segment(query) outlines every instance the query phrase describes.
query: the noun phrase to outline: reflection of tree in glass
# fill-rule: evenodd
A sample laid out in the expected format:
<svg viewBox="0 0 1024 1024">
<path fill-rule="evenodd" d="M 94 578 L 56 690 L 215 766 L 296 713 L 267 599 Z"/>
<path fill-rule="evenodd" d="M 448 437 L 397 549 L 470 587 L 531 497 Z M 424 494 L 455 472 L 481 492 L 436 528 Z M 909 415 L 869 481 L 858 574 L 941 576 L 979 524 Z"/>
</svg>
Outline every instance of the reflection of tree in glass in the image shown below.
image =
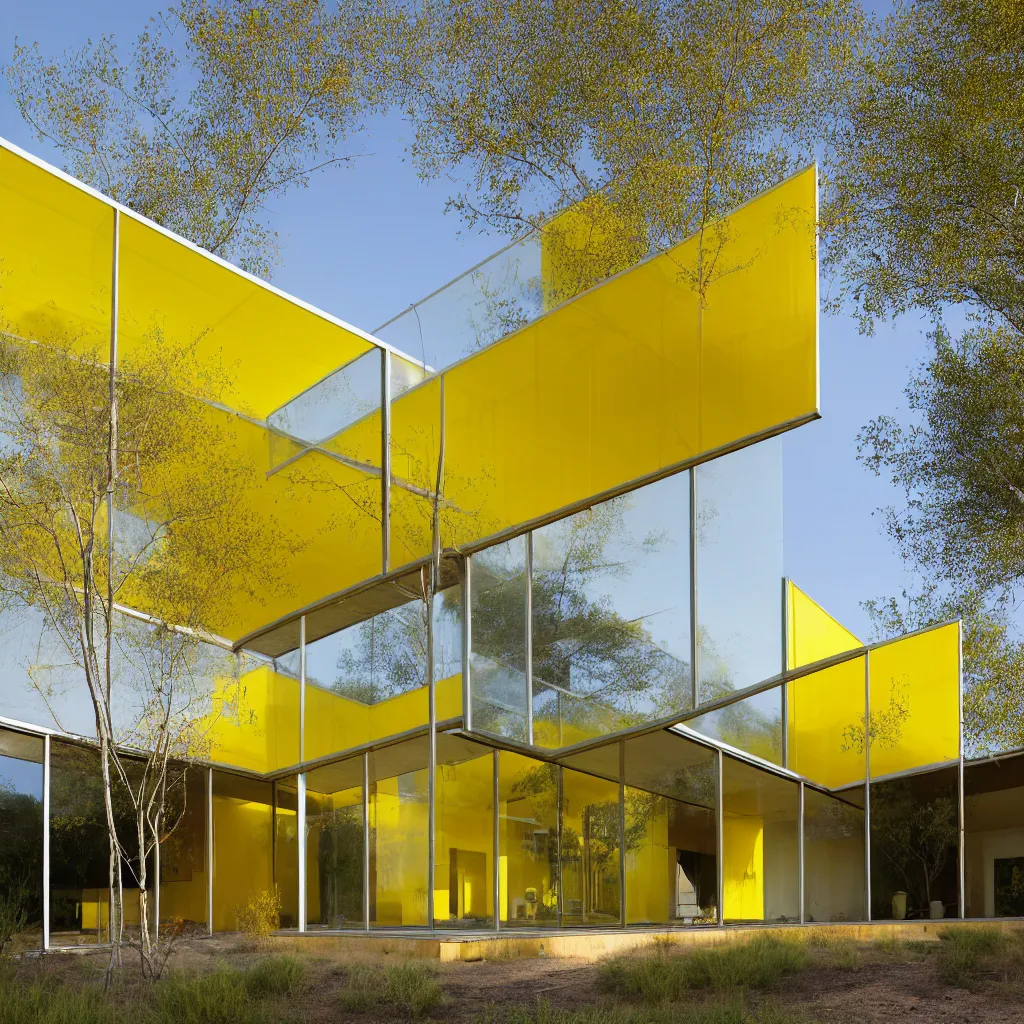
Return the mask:
<svg viewBox="0 0 1024 1024">
<path fill-rule="evenodd" d="M 778 762 L 781 756 L 782 740 L 781 707 L 777 689 L 764 694 L 738 701 L 689 723 L 696 729 L 716 737 L 733 746 L 770 761 Z M 705 677 L 701 685 L 701 696 L 703 701 L 713 701 L 731 694 L 735 691 L 729 681 L 720 679 L 709 681 Z"/>
<path fill-rule="evenodd" d="M 887 708 L 881 711 L 872 711 L 866 716 L 870 745 L 876 744 L 882 749 L 894 749 L 899 743 L 903 734 L 903 727 L 910 714 L 908 686 L 904 678 L 892 678 Z M 844 727 L 841 751 L 863 754 L 865 749 L 865 716 L 861 715 L 858 723 Z"/>
<path fill-rule="evenodd" d="M 417 600 L 379 614 L 351 628 L 356 635 L 353 645 L 339 654 L 336 664 L 336 677 L 329 685 L 335 692 L 364 703 L 373 704 L 427 684 L 428 628 L 425 602 Z M 437 595 L 435 603 L 434 648 L 436 679 L 444 679 L 461 668 L 461 650 L 452 650 L 442 642 L 451 631 L 443 628 L 443 623 L 458 623 L 461 615 L 461 593 L 459 587 L 451 587 Z"/>
<path fill-rule="evenodd" d="M 627 579 L 640 559 L 655 556 L 669 538 L 654 531 L 640 538 L 629 536 L 625 514 L 630 507 L 628 497 L 605 502 L 534 534 L 533 608 L 533 668 L 535 684 L 547 683 L 621 712 L 623 725 L 640 719 L 654 707 L 662 706 L 667 696 L 677 699 L 689 692 L 689 665 L 656 645 L 644 615 L 629 619 L 618 610 L 613 593 L 614 581 Z M 492 631 L 501 634 L 501 609 L 494 609 L 493 620 L 473 629 L 484 643 Z M 613 545 L 620 554 L 616 559 L 609 550 Z M 507 609 L 510 617 L 522 611 Z"/>
<path fill-rule="evenodd" d="M 11 939 L 29 924 L 42 921 L 42 805 L 40 800 L 32 794 L 18 792 L 0 776 L 0 954 Z"/>
<path fill-rule="evenodd" d="M 522 276 L 519 258 L 520 246 L 517 245 L 489 261 L 486 265 L 473 273 L 472 281 L 481 299 L 467 308 L 467 316 L 472 335 L 471 351 L 482 349 L 523 327 L 537 317 L 541 311 L 541 284 L 537 278 Z M 526 244 L 537 244 L 531 239 Z"/>
</svg>

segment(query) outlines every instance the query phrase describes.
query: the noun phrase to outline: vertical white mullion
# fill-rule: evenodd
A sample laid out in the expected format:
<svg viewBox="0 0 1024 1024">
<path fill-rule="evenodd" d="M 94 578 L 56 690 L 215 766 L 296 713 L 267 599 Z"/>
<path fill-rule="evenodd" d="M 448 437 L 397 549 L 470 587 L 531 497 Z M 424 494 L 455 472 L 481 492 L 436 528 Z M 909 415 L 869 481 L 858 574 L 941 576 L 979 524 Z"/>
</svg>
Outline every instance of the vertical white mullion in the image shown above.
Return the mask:
<svg viewBox="0 0 1024 1024">
<path fill-rule="evenodd" d="M 206 798 L 207 810 L 206 820 L 207 860 L 207 904 L 208 932 L 211 936 L 214 930 L 214 918 L 213 914 L 214 902 L 214 823 L 213 800 L 213 769 L 208 767 L 207 772 Z"/>
<path fill-rule="evenodd" d="M 383 348 L 381 367 L 381 419 L 382 431 L 381 476 L 382 574 L 387 575 L 390 567 L 390 506 L 391 484 L 391 352 Z"/>
<path fill-rule="evenodd" d="M 698 501 L 696 468 L 692 468 L 688 471 L 689 475 L 690 520 L 689 529 L 690 555 L 690 620 L 691 642 L 691 707 L 697 709 L 699 702 L 698 586 L 697 505 Z"/>
<path fill-rule="evenodd" d="M 493 805 L 493 899 L 494 927 L 497 932 L 501 927 L 500 918 L 501 908 L 500 837 L 499 801 L 500 795 L 499 776 L 500 752 L 496 747 L 493 751 L 492 765 L 493 779 L 492 799 Z"/>
<path fill-rule="evenodd" d="M 363 902 L 363 922 L 364 930 L 368 932 L 370 928 L 370 851 L 369 806 L 369 751 L 363 751 L 363 851 L 362 876 Z"/>
<path fill-rule="evenodd" d="M 298 874 L 298 932 L 305 932 L 307 915 L 306 892 L 307 881 L 306 868 L 306 773 L 300 772 L 297 778 L 297 818 Z"/>
<path fill-rule="evenodd" d="M 472 627 L 471 599 L 472 591 L 472 556 L 468 556 L 463 559 L 462 598 L 462 642 L 462 670 L 463 716 L 464 729 L 472 731 L 471 659 Z"/>
<path fill-rule="evenodd" d="M 298 727 L 299 731 L 298 742 L 299 759 L 300 765 L 305 759 L 305 745 L 304 741 L 305 725 L 306 700 L 306 617 L 304 614 L 300 619 L 299 696 L 299 720 Z"/>
<path fill-rule="evenodd" d="M 625 837 L 626 819 L 625 796 L 625 740 L 620 740 L 618 744 L 619 766 L 619 789 L 618 793 L 619 801 L 619 873 L 620 895 L 620 927 L 625 927 L 627 922 L 626 893 L 626 860 Z"/>
<path fill-rule="evenodd" d="M 717 749 L 716 782 L 716 830 L 717 852 L 716 862 L 717 874 L 717 926 L 724 926 L 724 861 L 725 857 L 724 842 L 724 784 L 723 780 L 724 766 L 724 757 L 721 749 Z"/>
<path fill-rule="evenodd" d="M 788 662 L 789 614 L 788 587 L 788 579 L 784 576 L 782 580 L 781 651 L 781 671 L 784 680 L 781 687 L 781 742 L 782 766 L 789 768 L 789 727 L 788 682 L 784 679 L 789 666 Z"/>
<path fill-rule="evenodd" d="M 864 725 L 865 764 L 864 799 L 865 865 L 865 920 L 871 923 L 872 917 L 871 858 L 871 817 L 870 746 L 871 742 L 870 717 L 870 650 L 865 655 L 865 702 Z"/>
<path fill-rule="evenodd" d="M 533 648 L 532 637 L 532 587 L 533 565 L 533 532 L 525 534 L 524 542 L 525 548 L 525 628 L 524 632 L 525 654 L 526 708 L 526 725 L 527 741 L 531 746 L 534 742 L 534 729 L 533 718 L 534 706 L 532 652 Z"/>
<path fill-rule="evenodd" d="M 798 874 L 799 924 L 805 924 L 805 791 L 805 784 L 802 780 L 798 783 L 799 789 L 798 816 Z"/>
<path fill-rule="evenodd" d="M 45 952 L 50 949 L 50 801 L 51 779 L 51 738 L 47 733 L 44 737 L 43 789 L 42 881 L 43 887 L 43 916 L 42 947 Z"/>
<path fill-rule="evenodd" d="M 966 838 L 965 823 L 965 788 L 964 743 L 963 680 L 963 626 L 961 621 L 958 625 L 958 761 L 958 870 L 959 884 L 958 915 L 962 920 L 966 915 L 966 878 L 965 845 Z"/>
</svg>

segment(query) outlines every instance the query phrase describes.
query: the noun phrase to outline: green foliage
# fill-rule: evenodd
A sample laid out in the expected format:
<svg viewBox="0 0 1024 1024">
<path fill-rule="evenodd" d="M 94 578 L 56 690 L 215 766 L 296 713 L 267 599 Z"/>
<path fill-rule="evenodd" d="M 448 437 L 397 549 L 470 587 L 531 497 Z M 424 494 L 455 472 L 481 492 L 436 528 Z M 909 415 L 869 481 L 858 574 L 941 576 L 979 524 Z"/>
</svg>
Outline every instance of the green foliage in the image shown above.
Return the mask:
<svg viewBox="0 0 1024 1024">
<path fill-rule="evenodd" d="M 951 986 L 977 990 L 980 984 L 978 973 L 983 957 L 1002 952 L 1009 944 L 1009 939 L 998 928 L 990 927 L 972 928 L 950 928 L 940 933 L 940 944 L 937 965 L 938 974 L 942 981 Z"/>
<path fill-rule="evenodd" d="M 249 995 L 245 974 L 236 970 L 222 968 L 206 973 L 173 972 L 155 986 L 152 997 L 154 1011 L 158 1024 L 258 1024 L 269 1019 L 263 1007 Z"/>
<path fill-rule="evenodd" d="M 260 959 L 245 971 L 245 987 L 250 996 L 257 999 L 273 996 L 290 995 L 297 990 L 305 974 L 305 963 L 293 956 L 273 956 Z"/>
<path fill-rule="evenodd" d="M 852 970 L 859 964 L 858 943 L 840 929 L 824 928 L 816 928 L 807 933 L 807 941 L 810 948 L 820 950 L 824 955 L 824 961 L 827 966 L 842 970 Z"/>
<path fill-rule="evenodd" d="M 0 988 L 0 1024 L 113 1024 L 124 1019 L 121 1011 L 96 986 L 80 987 L 40 983 L 22 986 L 4 978 L 5 983 Z"/>
<path fill-rule="evenodd" d="M 600 977 L 604 990 L 617 996 L 649 1003 L 680 1000 L 690 989 L 708 989 L 722 991 L 748 986 L 757 989 L 770 989 L 784 978 L 803 969 L 808 963 L 806 946 L 797 942 L 781 940 L 771 935 L 759 935 L 747 942 L 725 944 L 713 947 L 699 947 L 686 953 L 660 951 L 653 955 L 630 955 L 611 958 L 602 964 Z"/>
<path fill-rule="evenodd" d="M 518 1009 L 499 1019 L 502 1024 L 799 1024 L 807 1019 L 802 1016 L 786 1010 L 773 1003 L 766 1003 L 756 1010 L 746 1007 L 741 995 L 714 999 L 701 1002 L 690 1000 L 681 1005 L 654 1005 L 638 1007 L 613 1003 L 579 1010 L 559 1010 L 541 1002 L 534 1010 Z M 490 1016 L 485 1024 L 498 1024 Z"/>
<path fill-rule="evenodd" d="M 392 1006 L 415 1018 L 420 1018 L 440 1005 L 442 994 L 435 967 L 429 964 L 413 962 L 401 962 L 381 967 L 368 964 L 354 964 L 347 969 L 346 983 L 340 1001 L 343 1008 L 353 1011 L 364 1011 L 375 1005 Z"/>
<path fill-rule="evenodd" d="M 314 171 L 340 162 L 339 144 L 358 127 L 359 115 L 374 93 L 370 62 L 356 59 L 366 44 L 367 23 L 357 3 L 331 7 L 299 0 L 251 0 L 232 4 L 219 0 L 183 0 L 151 20 L 124 57 L 112 35 L 105 34 L 52 60 L 35 46 L 17 45 L 5 73 L 15 104 L 38 137 L 56 146 L 66 156 L 70 172 L 114 198 L 219 255 L 236 260 L 247 269 L 266 275 L 276 259 L 276 235 L 261 217 L 266 203 L 307 182 Z"/>
</svg>

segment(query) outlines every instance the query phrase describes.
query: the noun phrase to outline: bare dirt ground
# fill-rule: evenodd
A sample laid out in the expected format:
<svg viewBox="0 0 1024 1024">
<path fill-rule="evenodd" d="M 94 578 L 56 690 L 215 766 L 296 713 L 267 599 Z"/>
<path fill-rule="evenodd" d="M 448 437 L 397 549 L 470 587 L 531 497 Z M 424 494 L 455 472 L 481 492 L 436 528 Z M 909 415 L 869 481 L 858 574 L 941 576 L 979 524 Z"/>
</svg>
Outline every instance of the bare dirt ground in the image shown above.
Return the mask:
<svg viewBox="0 0 1024 1024">
<path fill-rule="evenodd" d="M 874 1024 L 911 1021 L 927 1024 L 1019 1024 L 1024 1021 L 1024 1004 L 1020 988 L 1008 985 L 998 971 L 982 970 L 969 991 L 944 984 L 936 973 L 937 942 L 885 952 L 869 945 L 858 946 L 855 962 L 837 968 L 824 955 L 813 958 L 810 966 L 768 993 L 750 992 L 745 997 L 752 1011 L 767 1001 L 795 1012 L 810 1024 Z M 437 965 L 445 1000 L 427 1019 L 454 1024 L 500 1023 L 511 1009 L 531 1009 L 541 1000 L 558 1010 L 575 1010 L 606 1005 L 600 984 L 600 964 L 577 959 L 497 959 Z M 359 1012 L 338 1006 L 351 963 L 389 963 L 402 959 L 399 951 L 389 954 L 350 953 L 342 949 L 319 949 L 313 942 L 296 953 L 306 964 L 301 1011 L 295 1019 L 313 1023 L 409 1020 L 409 1014 L 383 1005 Z M 244 949 L 236 939 L 224 938 L 181 941 L 172 956 L 170 967 L 202 972 L 226 965 L 242 969 L 265 954 Z M 45 974 L 72 983 L 99 979 L 106 963 L 105 951 L 18 958 L 17 980 L 31 981 Z M 695 1002 L 707 998 L 695 992 Z"/>
</svg>

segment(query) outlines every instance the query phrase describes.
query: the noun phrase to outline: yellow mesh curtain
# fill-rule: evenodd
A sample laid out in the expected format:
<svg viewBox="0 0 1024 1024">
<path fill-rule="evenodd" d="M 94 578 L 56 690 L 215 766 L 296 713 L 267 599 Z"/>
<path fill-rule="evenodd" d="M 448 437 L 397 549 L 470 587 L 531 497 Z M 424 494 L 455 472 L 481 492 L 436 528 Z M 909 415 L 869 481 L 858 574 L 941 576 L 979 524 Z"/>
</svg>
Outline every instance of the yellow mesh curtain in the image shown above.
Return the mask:
<svg viewBox="0 0 1024 1024">
<path fill-rule="evenodd" d="M 960 757 L 960 623 L 952 623 L 893 641 L 871 651 L 869 656 L 870 686 L 870 769 L 872 778 L 954 760 Z"/>
</svg>

